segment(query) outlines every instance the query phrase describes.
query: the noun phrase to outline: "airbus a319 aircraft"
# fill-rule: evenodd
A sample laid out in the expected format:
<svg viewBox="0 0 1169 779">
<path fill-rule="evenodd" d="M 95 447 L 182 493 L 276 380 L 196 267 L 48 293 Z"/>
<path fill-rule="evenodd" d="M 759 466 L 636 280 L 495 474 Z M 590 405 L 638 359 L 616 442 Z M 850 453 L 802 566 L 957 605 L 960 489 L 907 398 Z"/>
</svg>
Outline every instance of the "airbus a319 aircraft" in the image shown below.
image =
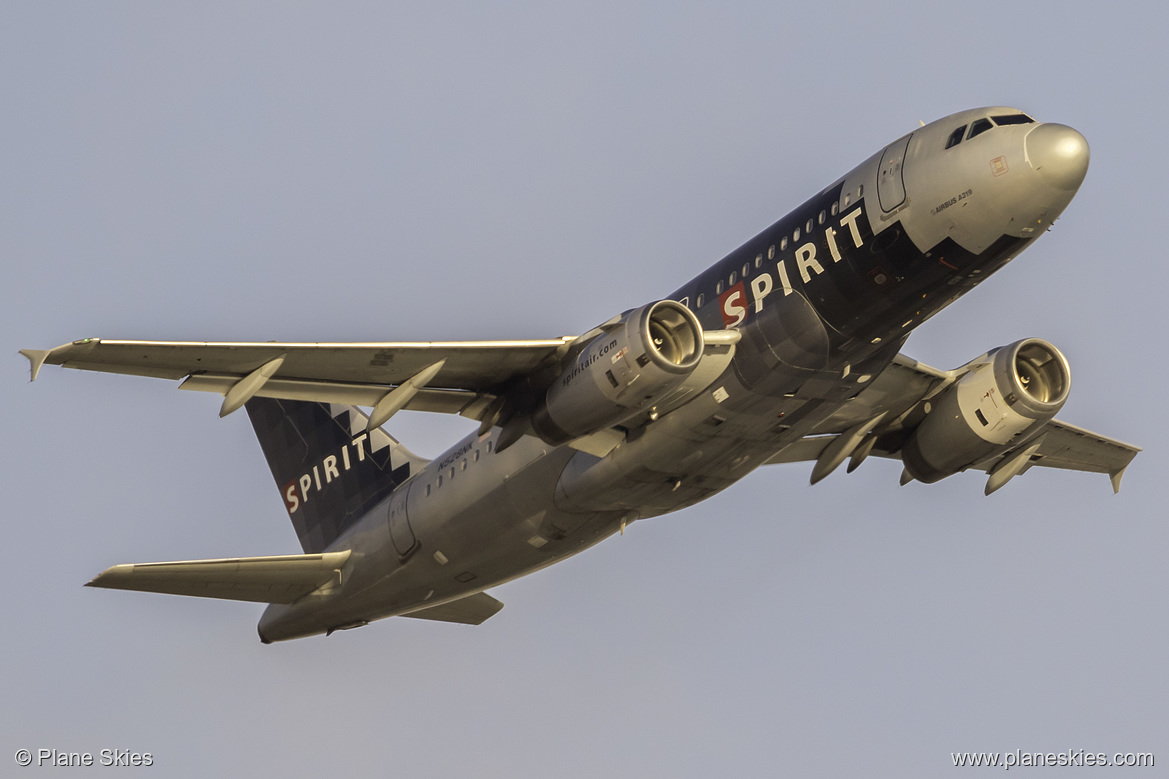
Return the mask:
<svg viewBox="0 0 1169 779">
<path fill-rule="evenodd" d="M 80 340 L 49 350 L 24 350 L 34 380 L 43 364 L 181 380 L 181 388 L 222 394 L 221 416 L 246 408 L 305 554 L 113 566 L 88 583 L 93 586 L 270 603 L 257 626 L 264 643 L 358 627 L 391 615 L 479 625 L 503 607 L 484 590 L 564 559 L 623 529 L 628 523 L 682 509 L 717 494 L 761 465 L 810 462 L 813 485 L 849 459 L 848 472 L 873 455 L 902 461 L 902 480 L 932 483 L 965 470 L 984 471 L 988 495 L 1036 465 L 1109 474 L 1114 488 L 1139 449 L 1055 420 L 1071 389 L 1068 361 L 1054 345 L 1033 337 L 995 348 L 952 371 L 934 369 L 898 353 L 912 330 L 1005 265 L 1044 233 L 1070 202 L 1086 175 L 1090 150 L 1082 135 L 1066 125 L 1038 122 L 1015 108 L 993 107 L 961 112 L 916 129 L 893 142 L 667 297 L 618 315 L 578 336 L 529 341 L 337 343 L 223 343 Z M 402 409 L 461 415 L 480 422 L 478 429 L 431 462 L 412 453 L 380 427 Z"/>
</svg>

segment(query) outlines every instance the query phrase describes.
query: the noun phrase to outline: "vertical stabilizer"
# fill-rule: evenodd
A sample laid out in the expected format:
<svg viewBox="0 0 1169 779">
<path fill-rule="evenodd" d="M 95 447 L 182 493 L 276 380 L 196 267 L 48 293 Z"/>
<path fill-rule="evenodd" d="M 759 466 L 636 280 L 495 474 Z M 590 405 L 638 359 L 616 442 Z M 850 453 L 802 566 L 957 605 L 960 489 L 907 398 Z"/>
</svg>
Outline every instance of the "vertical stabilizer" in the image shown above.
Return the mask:
<svg viewBox="0 0 1169 779">
<path fill-rule="evenodd" d="M 366 432 L 368 417 L 356 407 L 312 402 L 253 398 L 245 406 L 303 549 L 307 553 L 320 553 L 357 520 L 427 462 L 411 452 L 378 427 Z"/>
</svg>

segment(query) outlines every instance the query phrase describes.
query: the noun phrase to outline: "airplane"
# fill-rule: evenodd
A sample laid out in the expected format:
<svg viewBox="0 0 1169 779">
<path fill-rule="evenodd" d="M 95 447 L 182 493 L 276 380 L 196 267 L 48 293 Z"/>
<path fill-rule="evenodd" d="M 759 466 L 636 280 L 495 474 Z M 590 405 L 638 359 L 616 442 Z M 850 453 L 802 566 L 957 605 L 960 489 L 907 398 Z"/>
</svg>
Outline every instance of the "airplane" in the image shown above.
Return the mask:
<svg viewBox="0 0 1169 779">
<path fill-rule="evenodd" d="M 393 616 L 478 625 L 503 608 L 486 590 L 576 554 L 640 520 L 683 509 L 717 494 L 762 465 L 810 462 L 813 485 L 847 461 L 849 473 L 871 456 L 901 460 L 901 482 L 933 483 L 966 470 L 985 471 L 987 496 L 1035 466 L 1109 474 L 1114 491 L 1139 449 L 1054 419 L 1070 393 L 1069 362 L 1052 343 L 1033 337 L 995 348 L 952 370 L 937 370 L 899 353 L 912 330 L 997 271 L 1046 232 L 1076 194 L 1089 168 L 1089 144 L 1066 124 L 1038 122 L 1016 108 L 989 107 L 965 111 L 913 128 L 668 296 L 615 316 L 578 336 L 518 341 L 339 343 L 206 343 L 83 339 L 48 350 L 23 350 L 34 382 L 43 365 L 182 380 L 180 388 L 223 395 L 220 417 L 246 409 L 304 554 L 115 565 L 88 582 L 92 586 L 267 603 L 257 629 L 264 644 L 348 629 Z M 417 456 L 381 428 L 399 410 L 454 414 L 479 422 L 479 427 L 432 461 Z"/>
</svg>

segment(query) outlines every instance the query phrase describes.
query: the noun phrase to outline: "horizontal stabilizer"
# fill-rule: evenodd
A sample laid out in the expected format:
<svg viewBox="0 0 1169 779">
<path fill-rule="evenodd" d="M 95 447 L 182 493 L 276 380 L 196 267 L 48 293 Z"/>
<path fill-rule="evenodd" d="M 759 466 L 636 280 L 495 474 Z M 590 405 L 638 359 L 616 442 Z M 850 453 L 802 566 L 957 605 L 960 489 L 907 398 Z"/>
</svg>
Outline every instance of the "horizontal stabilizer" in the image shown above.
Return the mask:
<svg viewBox="0 0 1169 779">
<path fill-rule="evenodd" d="M 402 615 L 406 617 L 472 625 L 479 625 L 501 610 L 504 604 L 486 593 L 481 592 L 451 602 Z"/>
<path fill-rule="evenodd" d="M 30 382 L 35 381 L 39 373 L 40 369 L 43 365 L 51 350 L 41 350 L 23 349 L 18 352 L 30 361 Z"/>
<path fill-rule="evenodd" d="M 341 569 L 351 553 L 347 550 L 331 553 L 115 565 L 98 575 L 85 586 L 268 603 L 291 603 L 332 581 L 339 581 Z"/>
</svg>

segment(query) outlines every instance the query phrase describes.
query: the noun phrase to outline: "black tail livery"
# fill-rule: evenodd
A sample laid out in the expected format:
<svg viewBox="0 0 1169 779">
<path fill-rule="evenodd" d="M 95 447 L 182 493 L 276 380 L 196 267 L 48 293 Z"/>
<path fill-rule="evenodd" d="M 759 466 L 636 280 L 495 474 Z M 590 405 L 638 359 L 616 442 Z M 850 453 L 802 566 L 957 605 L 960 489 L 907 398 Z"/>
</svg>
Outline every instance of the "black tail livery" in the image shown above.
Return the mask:
<svg viewBox="0 0 1169 779">
<path fill-rule="evenodd" d="M 428 461 L 412 453 L 380 428 L 366 432 L 367 416 L 356 407 L 311 402 L 254 398 L 245 406 L 304 551 L 308 553 L 321 552 L 374 505 L 383 499 Z"/>
</svg>

